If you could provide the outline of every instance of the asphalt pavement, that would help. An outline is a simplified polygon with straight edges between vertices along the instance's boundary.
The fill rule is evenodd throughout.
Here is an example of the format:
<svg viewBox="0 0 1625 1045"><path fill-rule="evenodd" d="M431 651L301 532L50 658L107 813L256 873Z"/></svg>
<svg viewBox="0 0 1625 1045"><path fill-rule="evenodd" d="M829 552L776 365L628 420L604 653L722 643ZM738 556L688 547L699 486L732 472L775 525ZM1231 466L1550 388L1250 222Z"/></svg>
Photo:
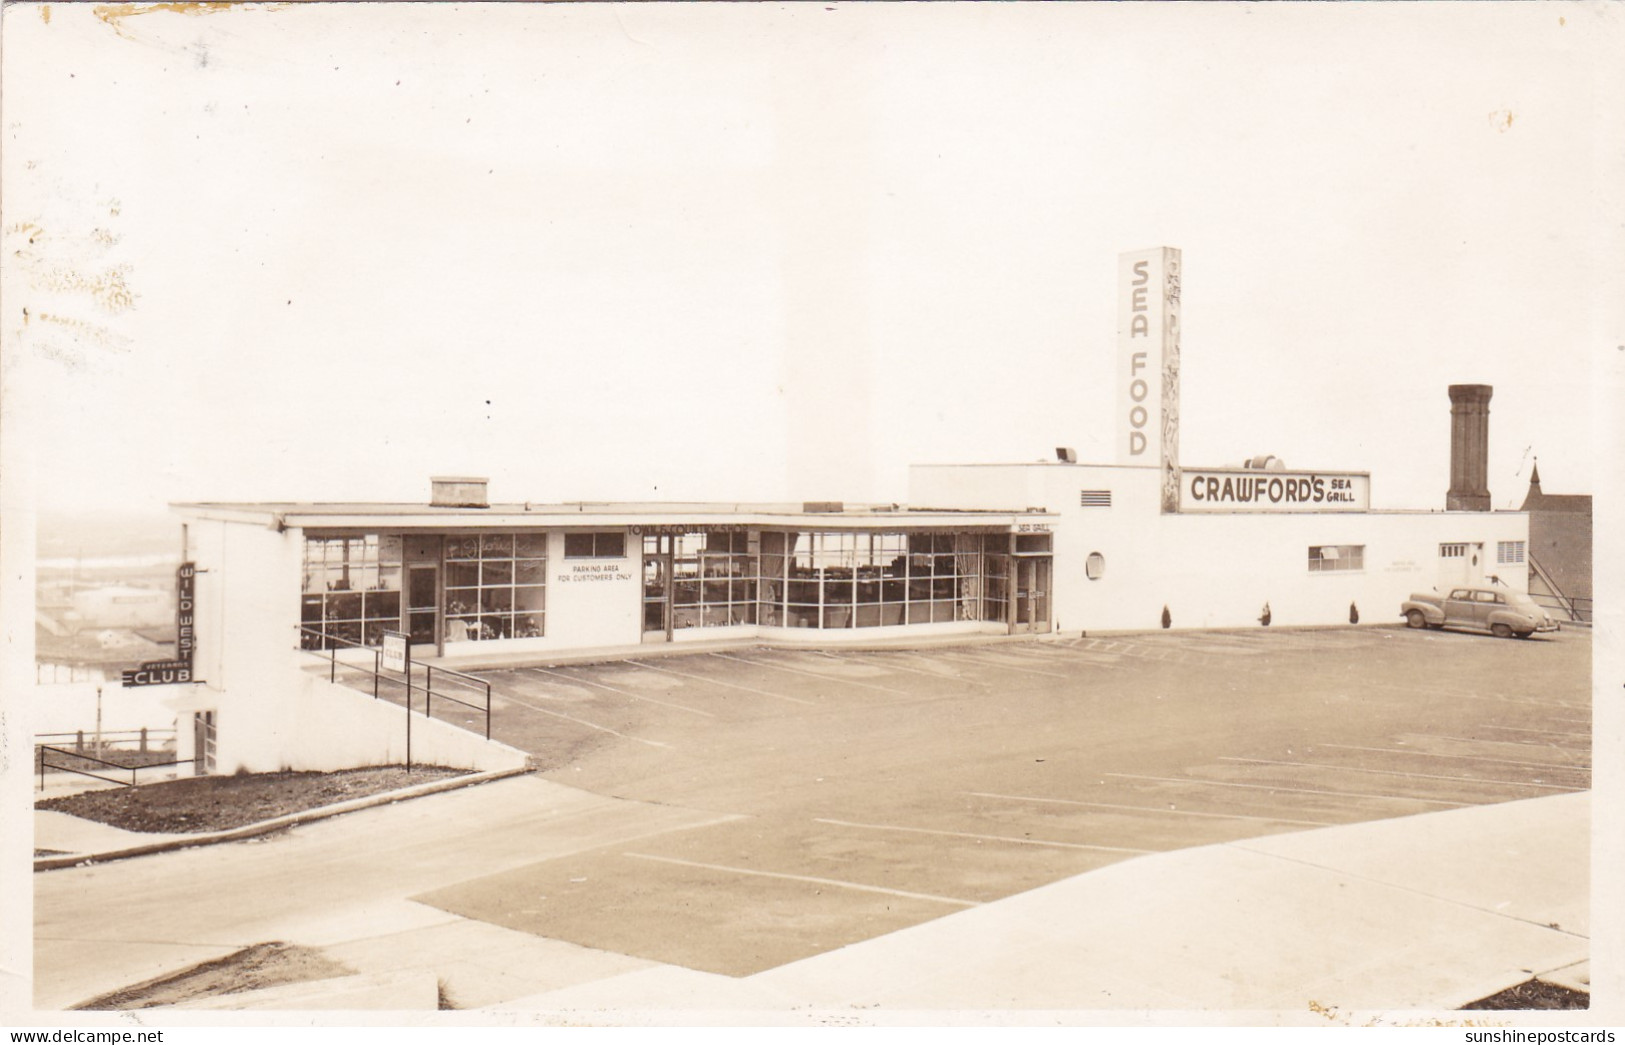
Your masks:
<svg viewBox="0 0 1625 1045"><path fill-rule="evenodd" d="M788 1011L786 1007L1161 1009L1449 1008L1536 974L1572 970L1588 956L1589 635L1519 643L1394 628L1056 638L916 651L712 651L684 657L495 670L497 738L538 754L548 778L520 778L302 826L270 838L36 875L36 1004L51 1009L267 939L321 946L364 975L433 972L459 1005L589 1011L604 1007Z"/></svg>

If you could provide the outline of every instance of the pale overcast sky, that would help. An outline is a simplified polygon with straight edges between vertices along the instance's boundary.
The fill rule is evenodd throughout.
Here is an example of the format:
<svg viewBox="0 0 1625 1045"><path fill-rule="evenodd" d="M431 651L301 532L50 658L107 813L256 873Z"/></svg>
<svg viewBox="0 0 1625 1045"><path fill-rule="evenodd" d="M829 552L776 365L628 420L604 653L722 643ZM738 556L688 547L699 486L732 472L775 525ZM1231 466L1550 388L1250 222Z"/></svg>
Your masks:
<svg viewBox="0 0 1625 1045"><path fill-rule="evenodd" d="M168 500L421 500L431 474L490 475L496 500L905 498L909 462L1031 460L1072 444L1084 460L1111 461L1117 254L1163 244L1184 250L1182 459L1194 467L1274 452L1292 466L1370 470L1375 507L1442 508L1448 485L1449 383L1491 383L1491 488L1497 508L1521 502L1534 454L1549 492L1591 492L1595 409L1610 393L1592 369L1615 346L1601 295L1618 291L1618 232L1599 216L1621 168L1608 131L1609 5L294 5L206 12L18 4L4 9L7 403L32 430L40 508L160 510Z"/></svg>

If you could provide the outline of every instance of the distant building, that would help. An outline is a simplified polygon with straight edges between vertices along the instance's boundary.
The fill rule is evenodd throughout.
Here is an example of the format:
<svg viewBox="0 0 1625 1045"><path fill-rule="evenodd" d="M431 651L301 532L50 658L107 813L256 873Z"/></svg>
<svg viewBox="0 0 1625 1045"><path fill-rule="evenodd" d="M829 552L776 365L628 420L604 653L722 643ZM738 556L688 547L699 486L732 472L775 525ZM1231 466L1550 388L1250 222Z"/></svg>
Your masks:
<svg viewBox="0 0 1625 1045"><path fill-rule="evenodd" d="M1590 622L1592 616L1592 496L1586 495L1546 494L1542 488L1537 464L1532 471L1529 488L1520 510L1527 513L1529 521L1528 572L1529 594L1550 609L1560 609L1573 620Z"/></svg>
<svg viewBox="0 0 1625 1045"><path fill-rule="evenodd" d="M172 618L174 611L174 596L172 590L119 586L88 588L72 595L73 609L85 626L100 628L132 628L162 625Z"/></svg>

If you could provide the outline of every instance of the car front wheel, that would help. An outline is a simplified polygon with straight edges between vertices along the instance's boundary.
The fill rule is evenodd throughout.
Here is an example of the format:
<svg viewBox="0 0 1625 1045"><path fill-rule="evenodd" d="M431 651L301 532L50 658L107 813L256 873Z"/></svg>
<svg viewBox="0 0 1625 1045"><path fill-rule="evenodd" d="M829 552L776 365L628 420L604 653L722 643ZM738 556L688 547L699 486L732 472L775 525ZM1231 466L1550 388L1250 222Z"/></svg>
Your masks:
<svg viewBox="0 0 1625 1045"><path fill-rule="evenodd" d="M1424 614L1418 610L1410 610L1406 615L1408 626L1414 629L1420 629L1426 626L1426 620Z"/></svg>
<svg viewBox="0 0 1625 1045"><path fill-rule="evenodd" d="M1503 623L1497 623L1492 626L1492 632L1495 637L1504 639L1512 637L1512 629L1507 625Z"/></svg>

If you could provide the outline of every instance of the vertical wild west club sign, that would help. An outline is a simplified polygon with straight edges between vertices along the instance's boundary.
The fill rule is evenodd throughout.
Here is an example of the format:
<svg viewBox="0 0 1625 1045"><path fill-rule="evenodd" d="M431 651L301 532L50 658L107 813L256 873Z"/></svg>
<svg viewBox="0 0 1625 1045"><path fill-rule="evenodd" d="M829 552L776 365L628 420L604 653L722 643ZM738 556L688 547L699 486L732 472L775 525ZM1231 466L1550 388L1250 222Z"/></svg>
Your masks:
<svg viewBox="0 0 1625 1045"><path fill-rule="evenodd" d="M1162 469L1161 509L1165 512L1179 511L1180 474L1178 444L1181 254L1177 248L1163 247L1119 255L1118 350L1119 354L1117 463L1155 467Z"/></svg>
<svg viewBox="0 0 1625 1045"><path fill-rule="evenodd" d="M180 565L177 571L176 657L172 660L142 663L139 668L123 671L122 684L126 687L193 682L193 657L195 646L194 611L194 590L195 564L188 562Z"/></svg>

